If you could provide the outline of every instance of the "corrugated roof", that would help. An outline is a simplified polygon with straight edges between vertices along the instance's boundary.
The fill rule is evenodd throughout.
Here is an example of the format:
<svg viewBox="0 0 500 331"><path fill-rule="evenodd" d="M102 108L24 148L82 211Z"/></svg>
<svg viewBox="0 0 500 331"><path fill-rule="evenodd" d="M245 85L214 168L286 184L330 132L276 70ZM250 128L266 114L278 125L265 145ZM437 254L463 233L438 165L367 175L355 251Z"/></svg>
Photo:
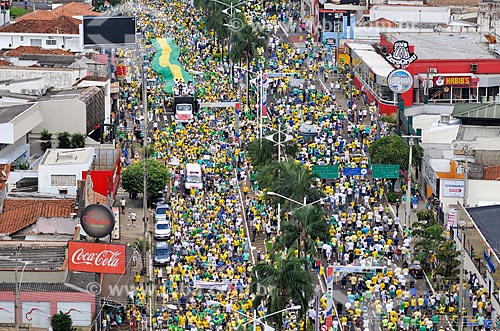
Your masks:
<svg viewBox="0 0 500 331"><path fill-rule="evenodd" d="M495 251L499 254L499 252L497 248L498 238L500 238L500 205L491 205L493 206L476 207L468 208L466 209L469 214L474 222L475 223L486 240Z"/></svg>
<svg viewBox="0 0 500 331"><path fill-rule="evenodd" d="M500 103L487 103L483 104L473 103L457 103L454 108L452 113L453 117L460 118L489 119L500 119Z"/></svg>
<svg viewBox="0 0 500 331"><path fill-rule="evenodd" d="M17 199L7 198L4 202L4 206L3 211L0 215L0 234L5 234L10 235L26 227L35 223L40 217L49 218L69 218L74 211L74 201L71 199Z"/></svg>
<svg viewBox="0 0 500 331"><path fill-rule="evenodd" d="M60 292L79 293L83 293L87 291L77 289L77 287L73 286L63 283L30 283L24 282L21 284L22 292ZM15 283L0 283L0 292L13 292L15 289Z"/></svg>

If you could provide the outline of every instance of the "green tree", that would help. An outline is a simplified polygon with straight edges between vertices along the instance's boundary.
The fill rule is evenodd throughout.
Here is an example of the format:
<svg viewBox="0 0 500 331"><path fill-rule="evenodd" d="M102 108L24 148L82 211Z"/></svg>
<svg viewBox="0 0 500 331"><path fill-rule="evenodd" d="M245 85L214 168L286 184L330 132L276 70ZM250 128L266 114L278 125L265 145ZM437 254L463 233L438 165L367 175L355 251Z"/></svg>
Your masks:
<svg viewBox="0 0 500 331"><path fill-rule="evenodd" d="M273 147L271 142L265 139L255 139L249 143L247 147L248 152L248 156L251 161L253 166L257 168L265 166L273 161Z"/></svg>
<svg viewBox="0 0 500 331"><path fill-rule="evenodd" d="M51 148L52 147L52 143L51 141L52 137L52 133L50 133L47 129L43 129L41 133L41 139L40 137L41 142L40 145L43 152L45 153L46 150Z"/></svg>
<svg viewBox="0 0 500 331"><path fill-rule="evenodd" d="M71 136L71 147L74 148L83 148L85 147L85 143L86 135L79 133L73 133Z"/></svg>
<svg viewBox="0 0 500 331"><path fill-rule="evenodd" d="M408 170L409 150L409 146L405 139L398 135L390 135L378 139L371 144L369 148L369 152L372 164L398 164L403 169ZM423 150L419 145L413 145L413 165L419 166L422 160Z"/></svg>
<svg viewBox="0 0 500 331"><path fill-rule="evenodd" d="M72 321L71 316L60 311L59 313L53 315L51 319L51 324L53 331L71 331L72 329Z"/></svg>
<svg viewBox="0 0 500 331"><path fill-rule="evenodd" d="M262 303L267 307L267 313L270 314L284 309L290 300L297 304L301 305L300 315L303 316L314 293L312 279L310 273L304 269L305 259L295 257L290 250L287 256L283 257L281 253L271 253L271 260L256 264L253 269L255 276L251 286L251 291L256 294L254 302L256 308ZM283 318L279 313L268 318L274 322L279 330L282 328Z"/></svg>
<svg viewBox="0 0 500 331"><path fill-rule="evenodd" d="M70 133L66 132L62 132L57 135L58 143L58 148L72 148L71 141L71 137Z"/></svg>
<svg viewBox="0 0 500 331"><path fill-rule="evenodd" d="M160 192L162 193L168 181L169 176L165 165L160 161L153 159L147 159L146 162L147 184L147 193L149 198L155 198L159 196ZM122 174L122 186L128 193L134 194L143 193L144 164L145 160L132 164L125 168Z"/></svg>
<svg viewBox="0 0 500 331"><path fill-rule="evenodd" d="M450 240L446 240L440 244L436 252L437 265L436 266L436 274L440 275L446 279L451 281L455 281L459 278L457 277L458 273L457 270L460 264L459 258L460 254L456 249L455 242Z"/></svg>
<svg viewBox="0 0 500 331"><path fill-rule="evenodd" d="M322 209L315 205L310 205L293 210L290 220L282 223L282 234L281 243L282 247L293 248L297 248L300 256L302 257L308 253L312 256L317 256L317 251L315 248L316 239L318 238L323 242L328 240L329 234L329 227L325 220L325 214Z"/></svg>
<svg viewBox="0 0 500 331"><path fill-rule="evenodd" d="M242 28L232 35L231 42L231 49L230 58L234 61L245 61L247 68L250 68L250 63L258 54L258 48L265 47L267 46L267 35L261 31L255 31L251 25L245 24ZM249 103L249 75L247 72L246 88L247 94L246 98L247 106Z"/></svg>
<svg viewBox="0 0 500 331"><path fill-rule="evenodd" d="M317 188L316 183L316 176L312 174L308 168L301 164L294 161L286 162L275 162L268 165L259 170L257 177L261 188L267 191L271 191L287 197L298 202L303 203L306 197L306 203L310 203L318 200L324 196ZM281 203L284 210L292 210L298 207L297 203L273 195L273 201L277 203Z"/></svg>

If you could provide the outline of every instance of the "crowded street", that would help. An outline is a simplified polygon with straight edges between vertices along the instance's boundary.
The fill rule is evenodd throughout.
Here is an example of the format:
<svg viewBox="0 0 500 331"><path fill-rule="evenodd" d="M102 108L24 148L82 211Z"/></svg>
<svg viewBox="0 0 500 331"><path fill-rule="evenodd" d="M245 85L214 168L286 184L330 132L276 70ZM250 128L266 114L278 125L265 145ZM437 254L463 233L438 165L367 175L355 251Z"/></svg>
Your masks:
<svg viewBox="0 0 500 331"><path fill-rule="evenodd" d="M300 2L245 2L240 5L247 21L263 28L268 35L268 45L256 48L256 56L240 67L219 53L228 52L228 45L220 46L207 24L203 12L186 0L136 2L118 10L137 17L146 64L147 96L141 95L140 64L134 51L120 50L117 55L128 67L132 79L120 81L120 146L124 156L122 167L139 162L143 154L141 140L148 139L153 157L167 165L170 179L165 193L166 217L172 224L171 235L166 241L170 251L169 262L153 267L153 316L148 316L145 289L140 286L141 276L136 274L136 290L130 294L124 321L131 325L133 330L144 328L149 318L155 330L235 330L255 324L262 330L268 324L286 330L306 330L325 325L331 330L391 331L396 330L443 331L457 326L460 291L456 282L433 290L426 281L427 275L416 276L408 267L414 262L414 244L412 230L402 221L405 216L384 196L390 185L389 180L368 175L343 175L344 168L368 169L370 165L369 147L375 141L393 132L381 119L377 106L368 102L362 91L353 86L349 64L335 61L326 45L312 40L299 13ZM256 165L249 149L251 143L279 130L285 132L296 147L296 152L283 152L277 161L306 169L310 173L315 166L339 166L339 177L334 179L313 179L312 186L319 194L323 238L310 238L316 247L301 253L301 246L285 247L273 244L280 241L279 223L290 223L299 211L289 206L285 212L278 210L268 194L268 184L262 176L263 168ZM315 309L315 298L307 302L290 302L270 312L267 300L257 300L254 287L259 281L254 270L256 264L275 263L276 254L282 258L291 255L308 261L303 267L318 285L320 309ZM174 80L172 94L166 93L164 78L151 67L156 51L151 41L170 37L180 49L179 60L195 81ZM467 309L463 315L481 330L493 330L492 308L481 286L470 273L463 295ZM194 94L201 106L191 121L179 121L172 110L175 97ZM336 272L331 299L326 292L328 266L361 266L374 268L363 272ZM261 72L280 73L272 78L266 95L267 113L264 120L257 78ZM202 171L202 186L189 188L185 185L187 164L200 164ZM304 43L297 47L282 31L303 36ZM208 105L236 101L239 107L212 107ZM426 209L425 202L417 200L412 216L416 221L416 210ZM308 136L301 130L305 124L314 127L315 134ZM265 317L281 309L278 323ZM333 320L327 321L327 307L332 299ZM147 97L147 113L143 108L141 99ZM304 199L304 209L314 199ZM144 126L144 116L148 116L150 125ZM407 189L402 181L402 192Z"/></svg>

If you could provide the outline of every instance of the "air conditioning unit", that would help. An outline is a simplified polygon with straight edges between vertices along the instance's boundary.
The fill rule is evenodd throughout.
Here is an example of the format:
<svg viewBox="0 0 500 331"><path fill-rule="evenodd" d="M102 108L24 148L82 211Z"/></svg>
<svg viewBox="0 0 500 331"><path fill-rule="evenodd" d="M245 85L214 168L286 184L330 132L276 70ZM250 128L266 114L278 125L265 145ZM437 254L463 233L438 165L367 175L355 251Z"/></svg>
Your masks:
<svg viewBox="0 0 500 331"><path fill-rule="evenodd" d="M429 71L430 73L437 74L438 72L437 68L430 68Z"/></svg>
<svg viewBox="0 0 500 331"><path fill-rule="evenodd" d="M478 64L474 63L473 62L470 66L470 71L473 72L478 70Z"/></svg>
<svg viewBox="0 0 500 331"><path fill-rule="evenodd" d="M40 91L36 89L32 89L34 90L31 90L31 95L39 96L40 95Z"/></svg>
<svg viewBox="0 0 500 331"><path fill-rule="evenodd" d="M450 117L452 117L448 114L443 114L442 113L441 118L439 122L443 124L449 124L450 120Z"/></svg>
<svg viewBox="0 0 500 331"><path fill-rule="evenodd" d="M68 193L68 188L66 187L60 187L58 188L59 194L63 195L67 195Z"/></svg>
<svg viewBox="0 0 500 331"><path fill-rule="evenodd" d="M30 94L30 90L28 89L21 89L21 94L28 95Z"/></svg>

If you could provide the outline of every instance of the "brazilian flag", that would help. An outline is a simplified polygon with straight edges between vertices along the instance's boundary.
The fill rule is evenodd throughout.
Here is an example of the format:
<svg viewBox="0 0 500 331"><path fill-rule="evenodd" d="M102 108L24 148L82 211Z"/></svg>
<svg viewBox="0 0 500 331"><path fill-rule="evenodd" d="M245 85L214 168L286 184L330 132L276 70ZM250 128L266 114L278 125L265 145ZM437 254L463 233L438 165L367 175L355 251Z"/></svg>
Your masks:
<svg viewBox="0 0 500 331"><path fill-rule="evenodd" d="M152 68L161 75L163 76L165 83L164 91L168 93L173 93L174 80L179 80L186 83L190 81L195 83L192 77L179 62L180 48L174 43L172 38L156 38L151 40L152 43L156 50L155 56L152 62Z"/></svg>

